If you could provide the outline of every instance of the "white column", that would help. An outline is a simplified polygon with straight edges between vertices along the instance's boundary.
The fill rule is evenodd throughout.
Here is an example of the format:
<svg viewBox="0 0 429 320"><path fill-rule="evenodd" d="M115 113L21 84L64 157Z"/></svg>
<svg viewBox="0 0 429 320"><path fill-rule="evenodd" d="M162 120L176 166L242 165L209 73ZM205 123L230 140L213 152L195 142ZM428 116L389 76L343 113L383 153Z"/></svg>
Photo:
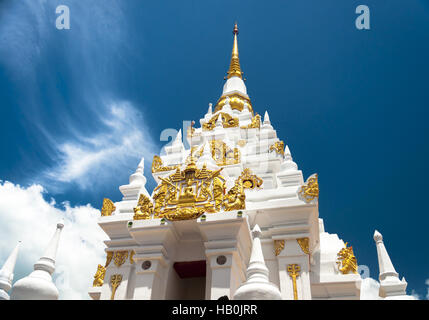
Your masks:
<svg viewBox="0 0 429 320"><path fill-rule="evenodd" d="M294 300L294 293L293 280L288 271L288 266L296 264L300 268L299 274L296 278L296 287L298 300L311 300L311 293L310 278L309 274L310 270L309 256L302 251L296 239L285 240L285 247L277 257L278 263L281 295L283 300Z"/></svg>

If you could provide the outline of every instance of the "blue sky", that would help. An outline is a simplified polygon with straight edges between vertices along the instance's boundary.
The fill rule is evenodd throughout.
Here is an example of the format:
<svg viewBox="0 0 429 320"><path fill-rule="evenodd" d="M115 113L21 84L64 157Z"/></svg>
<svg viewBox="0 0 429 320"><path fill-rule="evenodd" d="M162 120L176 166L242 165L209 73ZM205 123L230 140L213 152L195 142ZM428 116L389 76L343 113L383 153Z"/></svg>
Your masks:
<svg viewBox="0 0 429 320"><path fill-rule="evenodd" d="M319 211L328 232L336 234L353 246L359 263L369 266L371 278L379 278L376 251L372 236L375 228L383 234L388 251L397 270L408 282L409 293L412 289L423 298L426 294L425 280L429 278L429 254L425 237L429 223L424 181L429 178L426 167L429 160L427 119L429 95L427 76L429 72L429 3L423 0L357 1L226 1L52 0L1 0L0 5L0 135L0 179L25 187L35 184L43 186L45 199L54 198L59 207L64 200L74 206L101 207L103 197L120 200L119 185L125 184L143 155L146 160L145 170L150 190L154 183L150 175L151 158L167 143L160 140L160 133L167 128L181 129L182 120L198 120L205 114L209 102L215 103L220 95L231 53L233 22L238 21L240 60L255 111L262 114L267 110L278 135L290 147L294 160L306 177L317 171L321 190ZM70 6L71 30L55 29L55 7L61 4ZM357 30L355 8L361 4L369 6L371 14L371 30Z"/></svg>

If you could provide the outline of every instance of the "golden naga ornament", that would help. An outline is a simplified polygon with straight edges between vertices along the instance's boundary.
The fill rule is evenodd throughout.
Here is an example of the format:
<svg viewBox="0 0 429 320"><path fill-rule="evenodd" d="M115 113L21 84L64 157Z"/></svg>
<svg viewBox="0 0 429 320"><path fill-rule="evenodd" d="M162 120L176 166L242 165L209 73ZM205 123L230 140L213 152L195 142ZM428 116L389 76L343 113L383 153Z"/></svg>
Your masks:
<svg viewBox="0 0 429 320"><path fill-rule="evenodd" d="M253 175L251 170L249 168L245 168L242 173L239 177L242 181L243 183L243 187L246 189L251 189L260 188L263 182L263 180L255 175Z"/></svg>
<svg viewBox="0 0 429 320"><path fill-rule="evenodd" d="M274 240L275 251L275 255L278 256L284 248L285 246L285 240Z"/></svg>
<svg viewBox="0 0 429 320"><path fill-rule="evenodd" d="M236 164L240 162L240 152L238 148L231 149L227 144L220 140L211 140L210 142L212 157L216 162L218 166L223 166L227 165Z"/></svg>
<svg viewBox="0 0 429 320"><path fill-rule="evenodd" d="M133 258L135 254L135 253L134 249L132 252L131 250L130 257L129 259L131 264L135 264L133 263L135 262Z"/></svg>
<svg viewBox="0 0 429 320"><path fill-rule="evenodd" d="M114 204L110 199L104 197L103 204L101 211L101 216L111 216L112 214L116 209L115 205Z"/></svg>
<svg viewBox="0 0 429 320"><path fill-rule="evenodd" d="M141 194L138 202L137 207L134 208L134 215L133 219L135 220L139 220L150 219L152 214L153 214L154 208L152 202L146 195L142 194Z"/></svg>
<svg viewBox="0 0 429 320"><path fill-rule="evenodd" d="M99 264L95 275L94 276L93 286L96 287L100 287L103 285L104 281L105 274L106 270L106 268Z"/></svg>
<svg viewBox="0 0 429 320"><path fill-rule="evenodd" d="M152 173L168 171L174 170L180 166L163 166L163 162L161 158L159 156L155 155L153 159L152 166Z"/></svg>
<svg viewBox="0 0 429 320"><path fill-rule="evenodd" d="M225 113L221 112L223 113L217 114L211 118L208 122L204 123L202 127L204 131L210 131L214 129L216 125L217 120L220 116L222 119L222 124L224 128L238 127L239 125L239 119L231 116L229 114Z"/></svg>
<svg viewBox="0 0 429 320"><path fill-rule="evenodd" d="M307 237L303 238L298 238L297 241L301 249L305 254L309 254L309 238Z"/></svg>
<svg viewBox="0 0 429 320"><path fill-rule="evenodd" d="M288 272L290 277L292 278L293 286L294 300L298 300L297 285L296 279L299 277L301 269L299 265L297 264L290 264L287 266L287 270Z"/></svg>
<svg viewBox="0 0 429 320"><path fill-rule="evenodd" d="M128 251L116 251L113 256L114 264L118 267L119 267L126 262L126 260L128 257Z"/></svg>
<svg viewBox="0 0 429 320"><path fill-rule="evenodd" d="M118 274L113 274L110 279L110 283L112 287L111 300L114 300L115 294L117 289L121 283L122 281L122 275Z"/></svg>
<svg viewBox="0 0 429 320"><path fill-rule="evenodd" d="M318 176L317 174L314 174L309 177L304 185L299 189L298 194L300 198L304 201L308 203L314 200L314 199L318 199L319 195Z"/></svg>
<svg viewBox="0 0 429 320"><path fill-rule="evenodd" d="M246 126L241 127L241 129L247 129L256 128L260 129L261 123L261 116L258 114L256 114L254 118L253 116L251 123Z"/></svg>
<svg viewBox="0 0 429 320"><path fill-rule="evenodd" d="M337 255L338 259L337 263L339 270L342 274L347 274L351 272L357 274L358 265L357 264L357 260L355 256L354 255L352 246L348 247L347 248L347 243L345 243L345 247L341 249Z"/></svg>
<svg viewBox="0 0 429 320"><path fill-rule="evenodd" d="M285 148L284 143L283 141L277 141L277 142L270 146L269 148L269 152L274 151L278 154L282 155L284 158L284 152Z"/></svg>

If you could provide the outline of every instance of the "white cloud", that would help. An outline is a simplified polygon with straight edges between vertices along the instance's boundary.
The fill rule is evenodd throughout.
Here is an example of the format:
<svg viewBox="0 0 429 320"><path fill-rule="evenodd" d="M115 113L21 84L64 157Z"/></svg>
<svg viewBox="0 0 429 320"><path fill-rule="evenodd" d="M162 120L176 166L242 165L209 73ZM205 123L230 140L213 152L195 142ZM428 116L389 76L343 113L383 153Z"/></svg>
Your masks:
<svg viewBox="0 0 429 320"><path fill-rule="evenodd" d="M88 299L87 290L92 284L94 274L99 263L103 264L105 260L104 246L103 241L108 238L97 224L97 219L100 215L99 211L89 205L72 207L67 203L63 203L61 208L55 208L55 200L46 201L43 196L45 191L41 185L33 185L26 188L7 182L0 182L0 239L0 264L4 262L18 241L22 241L16 268L14 282L20 278L27 275L32 271L33 265L42 255L55 231L56 225L61 218L65 219L65 226L62 232L56 262L56 271L54 275L54 279L60 292L60 299Z"/></svg>
<svg viewBox="0 0 429 320"><path fill-rule="evenodd" d="M380 299L379 294L379 289L380 285L379 282L374 279L370 277L366 277L368 278L362 279L361 286L361 294L360 296L361 300L378 300Z"/></svg>
<svg viewBox="0 0 429 320"><path fill-rule="evenodd" d="M85 189L99 185L112 180L124 166L136 166L143 155L147 160L151 158L156 147L146 129L141 113L129 102L124 101L107 103L106 110L94 123L99 124L100 128L97 132L90 136L76 134L67 141L60 143L56 142L54 137L48 138L57 150L52 157L57 165L43 172L41 179L44 185L49 185L54 192L64 187L64 183L76 183L80 188Z"/></svg>

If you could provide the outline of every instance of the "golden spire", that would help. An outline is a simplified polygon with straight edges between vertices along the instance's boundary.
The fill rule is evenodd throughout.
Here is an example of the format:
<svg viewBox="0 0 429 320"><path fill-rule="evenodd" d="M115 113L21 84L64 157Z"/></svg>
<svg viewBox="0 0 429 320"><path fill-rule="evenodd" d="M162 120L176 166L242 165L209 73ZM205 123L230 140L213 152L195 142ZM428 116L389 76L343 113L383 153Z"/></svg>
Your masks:
<svg viewBox="0 0 429 320"><path fill-rule="evenodd" d="M237 24L236 22L234 28L233 32L234 36L234 41L231 60L230 67L227 73L228 75L227 77L228 79L234 76L236 76L240 78L242 78L242 72L240 66L238 48L238 40L237 42L238 28Z"/></svg>

